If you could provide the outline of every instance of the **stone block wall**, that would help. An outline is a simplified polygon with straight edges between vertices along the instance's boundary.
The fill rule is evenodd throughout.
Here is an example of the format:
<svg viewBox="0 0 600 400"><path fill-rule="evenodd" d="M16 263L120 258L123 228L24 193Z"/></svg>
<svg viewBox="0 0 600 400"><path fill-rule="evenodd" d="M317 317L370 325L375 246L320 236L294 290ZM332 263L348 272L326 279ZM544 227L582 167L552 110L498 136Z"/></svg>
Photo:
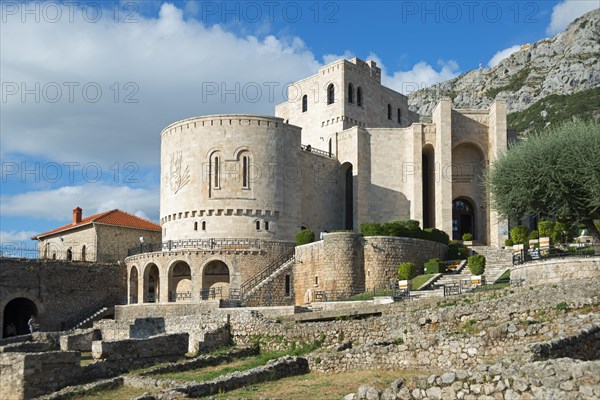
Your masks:
<svg viewBox="0 0 600 400"><path fill-rule="evenodd" d="M511 280L517 280L522 279L526 285L552 284L559 283L565 280L578 279L588 279L600 275L600 257L596 256L590 257L575 257L561 258L530 262L516 267L511 270Z"/></svg>
<svg viewBox="0 0 600 400"><path fill-rule="evenodd" d="M147 339L131 339L112 341L94 341L92 345L92 356L96 359L100 359L110 361L133 360L140 361L140 360L156 358L176 358L184 356L188 348L189 335L185 333L169 334L155 336Z"/></svg>
<svg viewBox="0 0 600 400"><path fill-rule="evenodd" d="M88 329L84 330L76 330L75 333L60 336L60 349L63 351L73 351L88 352L92 350L92 342L96 340L101 340L101 331L97 329Z"/></svg>
<svg viewBox="0 0 600 400"><path fill-rule="evenodd" d="M296 304L303 304L312 302L316 291L330 291L356 293L367 289L387 287L391 280L395 278L398 266L401 262L413 262L422 270L423 263L432 258L444 258L447 251L447 246L435 242L418 239L394 237L369 237L363 238L358 234L341 232L325 234L324 240L301 246L296 247L296 263L294 267L294 291Z"/></svg>
<svg viewBox="0 0 600 400"><path fill-rule="evenodd" d="M294 305L293 284L293 272L294 262L292 261L278 271L255 289L249 293L244 295L244 306L289 306Z"/></svg>
<svg viewBox="0 0 600 400"><path fill-rule="evenodd" d="M37 311L42 331L56 331L62 329L62 323L70 319L82 311L106 299L117 301L126 297L126 272L124 266L112 264L86 263L46 260L20 259L5 258L1 260L0 277L0 326L3 330L2 337L6 336L5 326L11 321L4 321L6 312L9 319L18 318L17 323L24 333L29 315L23 315L23 311L15 309L10 313L10 307L6 307L13 299L24 298L34 304Z"/></svg>
<svg viewBox="0 0 600 400"><path fill-rule="evenodd" d="M444 259L447 251L447 246L432 241L410 238L384 237L366 237L364 244L365 281L367 288L378 288L387 287L391 281L396 279L398 266L404 262L413 262L421 274L423 270L423 264L432 258L437 258Z"/></svg>
<svg viewBox="0 0 600 400"><path fill-rule="evenodd" d="M15 400L30 399L59 389L77 382L80 377L80 352L42 352L40 353L0 353L0 368L2 372L0 376L0 391L3 400Z"/></svg>

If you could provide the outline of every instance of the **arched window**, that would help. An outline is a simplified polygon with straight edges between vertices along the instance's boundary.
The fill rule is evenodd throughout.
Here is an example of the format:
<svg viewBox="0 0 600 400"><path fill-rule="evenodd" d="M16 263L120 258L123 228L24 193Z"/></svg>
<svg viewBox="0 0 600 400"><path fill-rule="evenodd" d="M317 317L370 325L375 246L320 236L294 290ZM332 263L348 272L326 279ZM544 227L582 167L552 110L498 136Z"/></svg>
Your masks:
<svg viewBox="0 0 600 400"><path fill-rule="evenodd" d="M206 221L202 221L201 228L202 226L202 231L205 231L206 229Z"/></svg>
<svg viewBox="0 0 600 400"><path fill-rule="evenodd" d="M242 156L242 183L243 188L247 189L250 188L250 157L246 154Z"/></svg>
<svg viewBox="0 0 600 400"><path fill-rule="evenodd" d="M302 98L302 112L307 112L308 108L308 102L307 95L304 95Z"/></svg>
<svg viewBox="0 0 600 400"><path fill-rule="evenodd" d="M81 261L86 261L86 245L83 245L81 252Z"/></svg>
<svg viewBox="0 0 600 400"><path fill-rule="evenodd" d="M214 167L214 177L213 175L214 183L214 188L218 188L220 184L220 160L218 156L216 156L213 163Z"/></svg>
<svg viewBox="0 0 600 400"><path fill-rule="evenodd" d="M401 110L399 107L397 110L397 121L400 125L401 121Z"/></svg>
<svg viewBox="0 0 600 400"><path fill-rule="evenodd" d="M67 261L71 261L72 259L72 251L70 247L67 251L66 255L66 259Z"/></svg>
<svg viewBox="0 0 600 400"><path fill-rule="evenodd" d="M333 156L332 155L332 138L330 138L328 143L328 147L329 157Z"/></svg>
<svg viewBox="0 0 600 400"><path fill-rule="evenodd" d="M352 83L349 83L348 88L348 101L349 103L353 103L354 101L354 88Z"/></svg>
<svg viewBox="0 0 600 400"><path fill-rule="evenodd" d="M264 228L267 232L269 229L269 221L265 221L264 224Z"/></svg>
<svg viewBox="0 0 600 400"><path fill-rule="evenodd" d="M390 104L388 104L387 107L387 116L388 120L391 120L392 118L392 108Z"/></svg>
<svg viewBox="0 0 600 400"><path fill-rule="evenodd" d="M194 231L197 231L198 229L198 222L194 222Z"/></svg>
<svg viewBox="0 0 600 400"><path fill-rule="evenodd" d="M357 106L362 107L363 105L363 94L362 89L363 88L359 87L357 89Z"/></svg>
<svg viewBox="0 0 600 400"><path fill-rule="evenodd" d="M255 226L256 230L260 230L260 221L256 221L255 224Z"/></svg>
<svg viewBox="0 0 600 400"><path fill-rule="evenodd" d="M333 83L329 85L327 89L327 104L333 104L335 100L335 91Z"/></svg>

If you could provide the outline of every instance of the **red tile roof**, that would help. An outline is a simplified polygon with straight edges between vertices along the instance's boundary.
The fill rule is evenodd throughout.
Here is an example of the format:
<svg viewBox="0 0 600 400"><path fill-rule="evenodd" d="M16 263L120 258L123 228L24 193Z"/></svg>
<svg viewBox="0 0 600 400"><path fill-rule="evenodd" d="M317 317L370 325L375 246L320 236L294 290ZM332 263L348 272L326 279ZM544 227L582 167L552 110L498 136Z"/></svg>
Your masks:
<svg viewBox="0 0 600 400"><path fill-rule="evenodd" d="M159 233L162 229L161 226L150 221L138 217L129 213L116 209L100 213L84 218L78 224L69 224L32 237L32 241L40 238L46 236L76 228L93 223L110 225L149 230L158 231Z"/></svg>

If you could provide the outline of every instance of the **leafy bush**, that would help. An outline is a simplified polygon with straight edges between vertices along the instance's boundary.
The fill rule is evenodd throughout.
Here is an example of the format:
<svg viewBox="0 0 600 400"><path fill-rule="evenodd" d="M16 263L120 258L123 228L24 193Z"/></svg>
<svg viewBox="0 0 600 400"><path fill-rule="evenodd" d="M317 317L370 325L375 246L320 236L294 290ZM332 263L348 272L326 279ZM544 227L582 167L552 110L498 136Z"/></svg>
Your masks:
<svg viewBox="0 0 600 400"><path fill-rule="evenodd" d="M424 265L424 274L430 274L445 273L447 269L447 264L439 259L438 258L434 258L427 261Z"/></svg>
<svg viewBox="0 0 600 400"><path fill-rule="evenodd" d="M309 229L305 229L298 232L297 233L295 237L296 245L298 246L306 244L311 243L314 241L315 237L314 232Z"/></svg>
<svg viewBox="0 0 600 400"><path fill-rule="evenodd" d="M510 231L510 237L516 245L517 244L521 244L525 245L528 244L529 236L529 231L527 227L523 226L514 226Z"/></svg>
<svg viewBox="0 0 600 400"><path fill-rule="evenodd" d="M473 239L473 234L471 233L464 233L462 236L462 240L465 241L472 241Z"/></svg>
<svg viewBox="0 0 600 400"><path fill-rule="evenodd" d="M512 239L506 239L505 242L505 246L507 247L511 247L515 244L514 243Z"/></svg>
<svg viewBox="0 0 600 400"><path fill-rule="evenodd" d="M387 236L384 229L383 228L383 224L379 223L362 223L360 226L360 231L363 236Z"/></svg>
<svg viewBox="0 0 600 400"><path fill-rule="evenodd" d="M434 241L445 245L448 245L450 241L449 236L447 233L441 230L434 228L427 228L423 230L423 239Z"/></svg>
<svg viewBox="0 0 600 400"><path fill-rule="evenodd" d="M410 262L404 262L399 265L397 272L397 278L400 280L409 280L413 278L418 275L418 272L414 263Z"/></svg>
<svg viewBox="0 0 600 400"><path fill-rule="evenodd" d="M551 236L553 242L556 243L565 244L570 242L574 239L572 233L563 222L556 222Z"/></svg>
<svg viewBox="0 0 600 400"><path fill-rule="evenodd" d="M538 230L532 230L529 234L529 239L532 240L536 240L540 237Z"/></svg>
<svg viewBox="0 0 600 400"><path fill-rule="evenodd" d="M486 260L484 256L479 254L477 254L470 257L469 257L468 261L468 265L470 272L474 275L481 275L484 273L485 269Z"/></svg>
<svg viewBox="0 0 600 400"><path fill-rule="evenodd" d="M466 257L468 253L468 249L461 244L460 242L452 240L453 241L449 241L448 245L449 249L448 251L447 258L449 260L466 259Z"/></svg>
<svg viewBox="0 0 600 400"><path fill-rule="evenodd" d="M542 237L551 237L554 229L554 222L544 219L545 220L540 220L538 224L538 230L541 238Z"/></svg>
<svg viewBox="0 0 600 400"><path fill-rule="evenodd" d="M422 231L419 226L419 222L414 220L407 220L403 221L392 221L385 223L362 223L360 226L360 231L363 236L388 236L397 237L418 238L438 242L448 246L449 238L448 234L435 228L428 228Z"/></svg>

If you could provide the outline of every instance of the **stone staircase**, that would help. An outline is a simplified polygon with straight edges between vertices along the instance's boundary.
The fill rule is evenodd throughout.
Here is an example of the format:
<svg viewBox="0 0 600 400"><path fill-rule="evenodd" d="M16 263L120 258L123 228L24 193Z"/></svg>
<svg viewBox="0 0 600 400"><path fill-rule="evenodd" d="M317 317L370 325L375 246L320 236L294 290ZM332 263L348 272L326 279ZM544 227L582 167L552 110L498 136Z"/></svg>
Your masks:
<svg viewBox="0 0 600 400"><path fill-rule="evenodd" d="M281 258L275 263L269 266L248 281L253 285L247 285L243 293L242 302L244 306L272 305L273 299L273 289L270 285L273 281L279 278L286 273L292 274L292 269L295 262L295 252L293 251ZM290 300L293 302L293 296L290 296Z"/></svg>
<svg viewBox="0 0 600 400"><path fill-rule="evenodd" d="M485 276L488 283L493 283L504 273L513 267L512 260L513 253L512 249L504 249L499 247L485 246L470 246L470 250L475 254L480 254L485 256L486 260Z"/></svg>
<svg viewBox="0 0 600 400"><path fill-rule="evenodd" d="M71 329L81 329L88 328L92 327L94 322L104 318L110 316L114 315L114 305L109 307L103 307L98 310L74 325Z"/></svg>

